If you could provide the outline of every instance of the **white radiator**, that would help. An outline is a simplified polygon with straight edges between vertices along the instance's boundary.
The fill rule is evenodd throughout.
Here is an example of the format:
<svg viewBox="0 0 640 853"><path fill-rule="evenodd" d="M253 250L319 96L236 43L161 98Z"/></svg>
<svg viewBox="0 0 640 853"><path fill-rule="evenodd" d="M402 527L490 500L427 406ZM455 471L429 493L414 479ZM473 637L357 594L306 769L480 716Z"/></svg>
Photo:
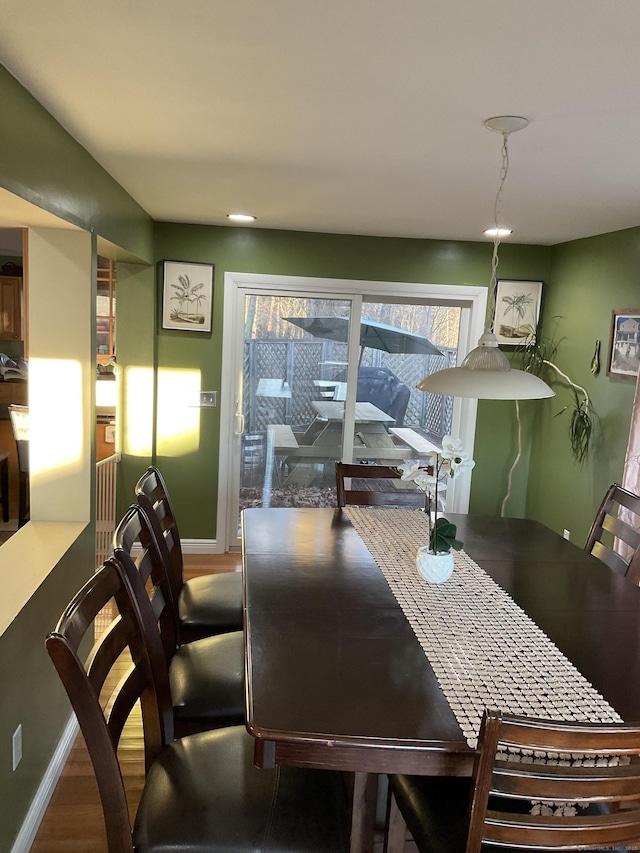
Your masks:
<svg viewBox="0 0 640 853"><path fill-rule="evenodd" d="M117 466L120 460L120 454L116 453L96 464L96 567L100 566L112 553L112 539L116 524L116 490Z"/></svg>

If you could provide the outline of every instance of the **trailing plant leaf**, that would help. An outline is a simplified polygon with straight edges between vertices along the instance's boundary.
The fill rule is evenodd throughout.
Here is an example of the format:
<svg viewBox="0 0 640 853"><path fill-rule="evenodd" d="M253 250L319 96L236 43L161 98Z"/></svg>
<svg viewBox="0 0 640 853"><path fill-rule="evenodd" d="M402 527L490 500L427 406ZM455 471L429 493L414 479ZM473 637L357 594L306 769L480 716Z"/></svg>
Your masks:
<svg viewBox="0 0 640 853"><path fill-rule="evenodd" d="M572 388L574 402L572 406L565 406L561 411L557 413L556 417L562 414L570 408L571 414L569 429L569 434L572 451L574 456L579 464L583 464L588 454L593 430L593 418L587 401L579 397L577 391Z"/></svg>
<svg viewBox="0 0 640 853"><path fill-rule="evenodd" d="M559 344L563 339L557 343L554 338L546 338L539 335L536 331L527 338L525 342L517 347L515 351L521 358L522 365L522 369L539 377L548 371L549 363L554 361L557 354Z"/></svg>

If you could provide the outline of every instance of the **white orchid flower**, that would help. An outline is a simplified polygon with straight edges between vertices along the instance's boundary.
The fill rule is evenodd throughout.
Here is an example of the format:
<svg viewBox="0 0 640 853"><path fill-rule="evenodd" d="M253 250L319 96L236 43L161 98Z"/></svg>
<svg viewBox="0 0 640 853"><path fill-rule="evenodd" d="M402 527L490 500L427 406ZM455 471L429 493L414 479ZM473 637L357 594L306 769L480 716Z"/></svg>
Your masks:
<svg viewBox="0 0 640 853"><path fill-rule="evenodd" d="M417 486L435 500L437 487L437 481L435 476L427 474L424 470L420 474L416 475L413 479Z"/></svg>
<svg viewBox="0 0 640 853"><path fill-rule="evenodd" d="M451 459L462 454L462 443L459 439L449 435L444 435L442 442L442 450L440 454L443 459Z"/></svg>
<svg viewBox="0 0 640 853"><path fill-rule="evenodd" d="M456 478L466 471L472 470L475 465L475 461L469 457L468 453L460 453L455 459L451 459L450 464L450 476Z"/></svg>
<svg viewBox="0 0 640 853"><path fill-rule="evenodd" d="M406 463L403 465L398 467L401 472L401 479L407 481L415 481L416 476L421 475L419 474L423 471L418 463Z"/></svg>

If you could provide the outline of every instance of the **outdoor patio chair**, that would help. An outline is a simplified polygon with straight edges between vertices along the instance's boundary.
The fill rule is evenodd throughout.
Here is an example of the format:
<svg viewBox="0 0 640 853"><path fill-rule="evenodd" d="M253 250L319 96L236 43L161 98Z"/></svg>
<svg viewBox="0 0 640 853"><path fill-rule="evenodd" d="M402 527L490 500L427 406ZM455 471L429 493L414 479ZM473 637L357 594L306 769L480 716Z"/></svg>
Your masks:
<svg viewBox="0 0 640 853"><path fill-rule="evenodd" d="M390 369L383 367L360 367L358 372L356 401L370 402L374 405L395 419L393 426L402 428L410 396L410 390Z"/></svg>

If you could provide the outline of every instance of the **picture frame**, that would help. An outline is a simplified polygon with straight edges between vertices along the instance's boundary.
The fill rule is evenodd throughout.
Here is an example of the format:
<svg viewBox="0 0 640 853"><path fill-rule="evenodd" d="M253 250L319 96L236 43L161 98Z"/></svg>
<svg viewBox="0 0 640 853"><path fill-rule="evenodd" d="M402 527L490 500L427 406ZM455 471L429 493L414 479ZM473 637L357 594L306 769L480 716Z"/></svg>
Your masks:
<svg viewBox="0 0 640 853"><path fill-rule="evenodd" d="M212 328L214 264L164 260L162 264L161 280L162 284L162 329L175 330L210 333Z"/></svg>
<svg viewBox="0 0 640 853"><path fill-rule="evenodd" d="M540 313L543 281L530 281L499 279L496 284L493 331L499 343L504 345L517 346L524 344L527 338L536 332Z"/></svg>
<svg viewBox="0 0 640 853"><path fill-rule="evenodd" d="M612 314L608 357L607 364L607 375L611 377L636 380L640 363L640 307L631 309L613 309Z"/></svg>

